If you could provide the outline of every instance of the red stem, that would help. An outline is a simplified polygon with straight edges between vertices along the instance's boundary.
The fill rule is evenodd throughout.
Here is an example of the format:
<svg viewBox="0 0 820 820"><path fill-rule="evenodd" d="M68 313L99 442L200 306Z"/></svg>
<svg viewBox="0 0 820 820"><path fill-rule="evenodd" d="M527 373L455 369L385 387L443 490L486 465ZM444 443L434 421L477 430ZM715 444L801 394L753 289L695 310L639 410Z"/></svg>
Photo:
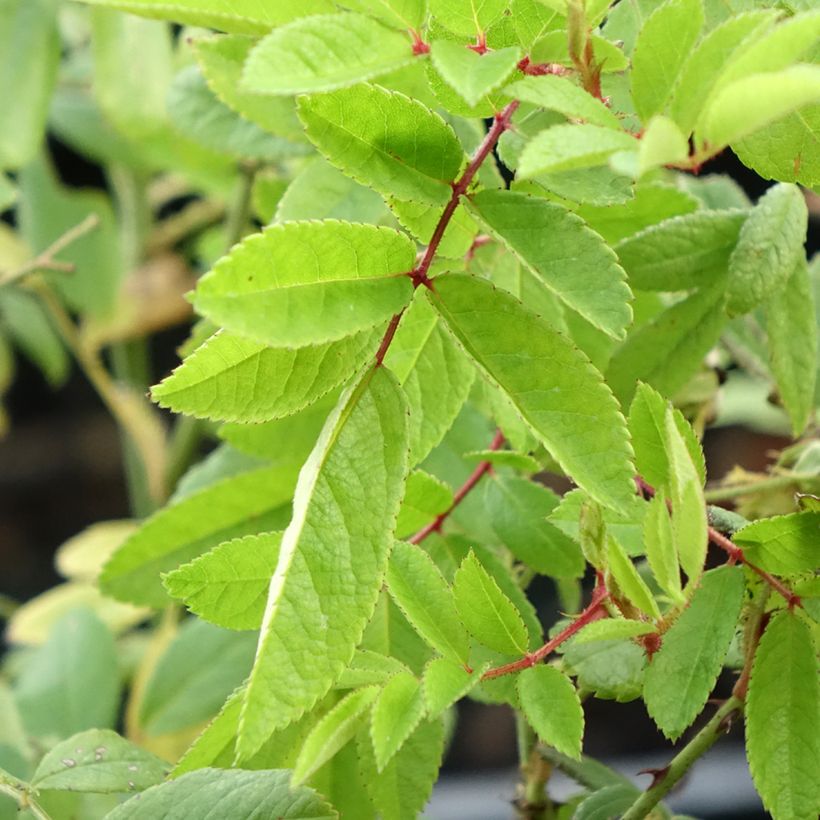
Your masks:
<svg viewBox="0 0 820 820"><path fill-rule="evenodd" d="M710 541L728 554L731 563L739 562L744 564L761 578L783 597L790 608L801 605L801 598L781 581L747 559L742 549L733 543L729 538L710 526L708 530L708 537ZM635 482L640 491L646 496L651 497L655 496L655 489L640 476L635 476Z"/></svg>
<svg viewBox="0 0 820 820"><path fill-rule="evenodd" d="M468 478L455 493L453 501L449 508L440 514L431 522L407 540L412 544L419 544L432 533L439 531L446 520L478 483L484 475L491 470L493 464L489 461L481 461ZM500 449L504 442L504 435L498 430L488 448L494 451Z"/></svg>
<svg viewBox="0 0 820 820"><path fill-rule="evenodd" d="M602 574L599 572L589 605L579 614L573 622L539 649L514 662L490 669L482 675L481 680L491 679L513 673L533 666L542 661L563 643L587 625L603 617L606 613L604 603L609 594Z"/></svg>

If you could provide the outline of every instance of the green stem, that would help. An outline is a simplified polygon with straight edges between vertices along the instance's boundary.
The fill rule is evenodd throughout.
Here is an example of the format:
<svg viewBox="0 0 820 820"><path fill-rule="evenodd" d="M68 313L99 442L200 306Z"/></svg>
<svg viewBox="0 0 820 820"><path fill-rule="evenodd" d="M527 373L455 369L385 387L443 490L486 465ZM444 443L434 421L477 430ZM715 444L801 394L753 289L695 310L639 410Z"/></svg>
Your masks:
<svg viewBox="0 0 820 820"><path fill-rule="evenodd" d="M188 416L183 415L178 418L173 428L169 445L169 452L166 473L166 486L169 494L174 490L179 480L187 470L192 463L199 450L199 445L202 438L203 424L201 420Z"/></svg>
<svg viewBox="0 0 820 820"><path fill-rule="evenodd" d="M31 787L23 781L4 771L0 771L0 793L5 794L15 800L18 805L20 812L28 810L38 820L51 820L50 816L37 802L34 797Z"/></svg>
<svg viewBox="0 0 820 820"><path fill-rule="evenodd" d="M239 186L235 200L227 215L225 226L226 240L226 249L229 250L243 238L249 219L251 200L253 185L258 168L255 164L247 164L240 167L240 175Z"/></svg>
<svg viewBox="0 0 820 820"><path fill-rule="evenodd" d="M743 705L741 700L733 696L727 700L701 730L673 759L657 782L641 795L623 816L621 820L643 820L652 810L671 790L689 769L726 731L725 723L734 713L742 711Z"/></svg>
<svg viewBox="0 0 820 820"><path fill-rule="evenodd" d="M724 486L706 490L705 499L708 503L729 500L748 495L767 492L773 490L786 488L817 477L803 474L791 474L775 476L748 484Z"/></svg>
<svg viewBox="0 0 820 820"><path fill-rule="evenodd" d="M523 820L549 820L553 815L553 808L547 793L546 785L551 774L552 766L539 752L537 738L534 731L522 713L516 711L516 732L521 780L519 798L516 802L519 815Z"/></svg>

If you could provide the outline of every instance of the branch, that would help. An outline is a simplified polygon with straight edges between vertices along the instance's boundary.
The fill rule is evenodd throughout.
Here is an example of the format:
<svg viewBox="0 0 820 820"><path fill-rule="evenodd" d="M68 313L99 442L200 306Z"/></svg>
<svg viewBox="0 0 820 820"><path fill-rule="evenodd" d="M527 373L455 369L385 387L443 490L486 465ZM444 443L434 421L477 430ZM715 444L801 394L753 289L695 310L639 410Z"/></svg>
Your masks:
<svg viewBox="0 0 820 820"><path fill-rule="evenodd" d="M481 461L461 487L455 492L453 501L449 508L440 514L429 524L420 530L407 541L412 544L419 544L432 533L440 531L443 524L485 474L491 470L493 464L489 461ZM500 449L504 442L504 435L498 430L488 448L494 451Z"/></svg>
<svg viewBox="0 0 820 820"><path fill-rule="evenodd" d="M675 785L694 763L701 756L724 734L728 731L734 713L742 711L743 705L741 700L734 696L725 702L705 726L673 759L656 782L639 797L623 816L621 820L642 820L648 816L652 810Z"/></svg>
<svg viewBox="0 0 820 820"><path fill-rule="evenodd" d="M588 624L601 618L606 614L605 603L609 595L603 576L599 571L594 590L589 604L575 619L570 625L536 651L528 654L516 661L490 669L482 675L481 680L486 680L517 672L535 665L543 660L562 644Z"/></svg>
<svg viewBox="0 0 820 820"><path fill-rule="evenodd" d="M706 502L724 501L771 490L787 488L793 485L798 485L805 481L817 480L817 476L806 474L795 473L791 474L773 476L746 484L739 484L717 487L705 491Z"/></svg>
<svg viewBox="0 0 820 820"><path fill-rule="evenodd" d="M86 235L99 226L100 220L97 214L90 214L81 222L68 230L43 251L18 269L0 278L0 286L4 286L20 280L33 273L40 271L52 271L66 273L72 273L76 269L73 264L55 259L56 256L76 241Z"/></svg>

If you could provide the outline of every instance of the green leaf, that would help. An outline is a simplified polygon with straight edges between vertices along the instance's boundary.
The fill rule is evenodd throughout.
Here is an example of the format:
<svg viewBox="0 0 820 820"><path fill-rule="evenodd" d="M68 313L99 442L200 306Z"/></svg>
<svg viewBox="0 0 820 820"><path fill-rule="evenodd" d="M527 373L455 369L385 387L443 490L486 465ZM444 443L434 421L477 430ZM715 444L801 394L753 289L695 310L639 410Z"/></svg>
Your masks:
<svg viewBox="0 0 820 820"><path fill-rule="evenodd" d="M617 541L610 536L607 540L607 561L608 569L622 594L647 616L655 619L660 618L660 611L652 593L623 549Z"/></svg>
<svg viewBox="0 0 820 820"><path fill-rule="evenodd" d="M409 460L411 465L419 463L438 445L455 420L466 400L475 377L475 368L446 330L442 319L425 298L419 294L404 315L385 359L385 363L397 377L410 406L409 430L410 440Z"/></svg>
<svg viewBox="0 0 820 820"><path fill-rule="evenodd" d="M27 732L38 737L52 736L67 737L86 729L111 727L115 724L120 696L120 676L114 639L102 622L89 609L76 609L64 615L54 626L47 641L30 656L16 680L14 692Z"/></svg>
<svg viewBox="0 0 820 820"><path fill-rule="evenodd" d="M501 18L508 4L508 0L429 0L430 12L440 24L454 33L468 36L484 32L490 26Z"/></svg>
<svg viewBox="0 0 820 820"><path fill-rule="evenodd" d="M744 595L743 569L736 567L724 566L705 572L687 607L664 635L661 648L653 657L645 675L644 698L649 713L666 736L672 739L679 737L701 711L716 682L734 634Z"/></svg>
<svg viewBox="0 0 820 820"><path fill-rule="evenodd" d="M430 717L435 718L467 694L479 681L481 676L488 666L485 664L470 673L460 664L455 662L448 658L435 658L429 662L425 668L422 682L427 710Z"/></svg>
<svg viewBox="0 0 820 820"><path fill-rule="evenodd" d="M755 654L746 703L746 748L753 780L766 808L776 820L814 817L820 808L820 787L816 775L820 762L820 687L815 656L809 630L793 612L785 611L775 615L765 631Z"/></svg>
<svg viewBox="0 0 820 820"><path fill-rule="evenodd" d="M158 607L166 606L169 598L162 586L161 575L201 555L218 544L231 538L281 527L288 512L287 505L291 498L295 481L296 468L287 464L283 467L262 467L227 478L197 491L178 502L162 509L150 518L123 544L106 564L100 577L101 588L107 594L119 600Z"/></svg>
<svg viewBox="0 0 820 820"><path fill-rule="evenodd" d="M387 196L443 206L451 196L450 182L456 178L465 161L464 153L452 129L437 115L420 103L402 94L371 85L364 84L330 93L301 97L298 101L298 112L309 138L330 162L351 177Z"/></svg>
<svg viewBox="0 0 820 820"><path fill-rule="evenodd" d="M211 90L224 104L247 120L259 126L269 133L294 142L290 150L310 150L303 137L300 124L296 116L294 100L287 98L274 98L269 95L259 94L247 91L241 86L242 71L248 56L256 41L249 37L237 35L204 38L194 41L193 46L197 60Z"/></svg>
<svg viewBox="0 0 820 820"><path fill-rule="evenodd" d="M449 509L453 502L453 494L450 487L430 474L420 470L414 470L408 477L405 492L396 527L396 533L399 538L413 534L432 521L440 514Z"/></svg>
<svg viewBox="0 0 820 820"><path fill-rule="evenodd" d="M582 554L574 541L545 518L557 505L559 499L550 491L538 483L515 477L500 477L488 483L485 497L493 528L500 539L513 555L538 573L558 578L573 578L582 576L585 566Z"/></svg>
<svg viewBox="0 0 820 820"><path fill-rule="evenodd" d="M431 47L431 57L432 63L445 82L471 106L476 106L485 95L501 87L513 73L521 56L520 50L516 47L510 47L479 54L463 44L447 40L436 40Z"/></svg>
<svg viewBox="0 0 820 820"><path fill-rule="evenodd" d="M466 350L509 397L522 417L567 473L598 501L618 509L633 497L631 454L624 421L615 401L596 370L576 348L513 297L481 280L463 275L450 274L436 281L432 302L445 319L449 328Z"/></svg>
<svg viewBox="0 0 820 820"><path fill-rule="evenodd" d="M293 771L292 782L298 785L302 784L317 771L354 737L365 720L366 714L382 690L377 686L369 686L350 693L323 717L312 730L302 745Z"/></svg>
<svg viewBox="0 0 820 820"><path fill-rule="evenodd" d="M687 138L673 121L667 117L660 115L654 115L650 120L642 136L637 157L637 175L641 176L654 169L670 163L680 163L686 160L689 154L689 146Z"/></svg>
<svg viewBox="0 0 820 820"><path fill-rule="evenodd" d="M197 66L189 66L177 74L169 90L167 104L172 126L180 133L211 150L240 159L256 160L260 162L281 160L304 153L304 147L269 133L255 123L246 120L220 100L209 87L205 78Z"/></svg>
<svg viewBox="0 0 820 820"><path fill-rule="evenodd" d="M644 649L632 640L597 641L586 644L579 644L574 640L565 645L564 654L565 670L568 674L577 675L577 684L580 688L593 692L598 698L615 700L622 703L634 700L641 696L646 660Z"/></svg>
<svg viewBox="0 0 820 820"><path fill-rule="evenodd" d="M387 585L391 596L416 630L429 644L443 655L463 665L467 663L469 652L469 638L459 617L451 589L430 557L422 548L398 541L394 546L387 572Z"/></svg>
<svg viewBox="0 0 820 820"><path fill-rule="evenodd" d="M676 603L683 603L678 556L675 543L675 534L672 521L669 515L666 498L661 492L650 500L644 522L644 535L646 556L655 579L663 591Z"/></svg>
<svg viewBox="0 0 820 820"><path fill-rule="evenodd" d="M168 773L168 765L162 760L149 752L139 748L112 731L104 729L91 729L71 737L54 746L41 760L31 780L31 785L39 790L65 790L77 792L108 793L122 793L132 791L141 791L162 781Z"/></svg>
<svg viewBox="0 0 820 820"><path fill-rule="evenodd" d="M569 118L586 121L587 123L621 130L620 120L606 105L568 78L554 75L527 77L512 84L506 91L513 97L551 111L556 111Z"/></svg>
<svg viewBox="0 0 820 820"><path fill-rule="evenodd" d="M4 121L8 124L0 134L0 168L17 168L23 166L37 154L43 139L49 103L60 59L60 43L57 25L57 0L6 0L0 9L0 97L3 101Z"/></svg>
<svg viewBox="0 0 820 820"><path fill-rule="evenodd" d="M277 564L281 541L281 533L267 533L228 541L164 576L163 583L170 595L185 602L188 609L211 623L230 629L258 629L261 625L269 583Z"/></svg>
<svg viewBox="0 0 820 820"><path fill-rule="evenodd" d="M673 93L669 108L671 116L685 134L689 134L694 128L704 104L726 65L770 26L775 17L774 10L751 11L731 17L706 35L693 51L683 67Z"/></svg>
<svg viewBox="0 0 820 820"><path fill-rule="evenodd" d="M226 770L207 768L187 773L172 781L153 787L123 804L107 815L107 820L173 820L181 810L190 816L204 817L215 813L223 820L247 820L251 817L275 817L279 820L338 820L339 814L312 790L303 786L294 788L290 783L291 772L287 770L270 770L250 771L238 769Z"/></svg>
<svg viewBox="0 0 820 820"><path fill-rule="evenodd" d="M426 705L420 681L410 673L398 673L387 682L374 705L371 719L370 734L373 745L377 770L381 773L407 740L423 718L426 711Z"/></svg>
<svg viewBox="0 0 820 820"><path fill-rule="evenodd" d="M738 242L729 260L729 295L727 308L731 314L746 313L766 298L785 285L802 255L807 228L807 206L799 189L796 185L780 184L769 189L759 200L741 229Z"/></svg>
<svg viewBox="0 0 820 820"><path fill-rule="evenodd" d="M294 497L294 516L283 536L279 561L273 576L255 663L248 684L237 748L240 759L246 759L256 751L273 730L285 726L326 693L348 663L374 610L383 579L405 478L407 443L406 408L397 383L385 368L374 368L343 395L300 474ZM294 644L295 633L304 637ZM306 656L305 644L312 648Z"/></svg>
<svg viewBox="0 0 820 820"><path fill-rule="evenodd" d="M630 334L626 341L615 353L606 372L606 379L614 393L624 404L630 402L639 381L646 382L664 395L674 395L700 367L704 357L717 341L727 321L723 307L725 299L723 282L719 281L716 285L698 291L668 308Z"/></svg>
<svg viewBox="0 0 820 820"><path fill-rule="evenodd" d="M528 179L547 173L605 165L612 154L619 151L637 150L638 144L632 135L606 127L590 124L566 125L554 126L540 133L526 145L520 157L517 173L519 179Z"/></svg>
<svg viewBox="0 0 820 820"><path fill-rule="evenodd" d="M499 652L522 655L527 653L529 646L529 635L520 613L477 559L474 553L470 552L456 572L453 583L453 593L457 610L463 622L472 635L481 643Z"/></svg>
<svg viewBox="0 0 820 820"><path fill-rule="evenodd" d="M297 222L272 226L246 239L199 281L194 297L194 304L200 313L231 331L270 345L295 347L332 341L375 326L403 308L412 295L412 283L406 274L414 267L415 249L410 239L392 229L329 220L321 222Z"/></svg>
<svg viewBox="0 0 820 820"><path fill-rule="evenodd" d="M570 679L557 669L546 665L538 665L525 670L518 676L517 687L523 712L541 740L546 744L574 759L580 759L584 727L584 716L578 695Z"/></svg>
<svg viewBox="0 0 820 820"><path fill-rule="evenodd" d="M590 623L583 628L575 639L575 644L579 645L604 640L618 640L646 635L656 631L655 625L647 622L620 618L607 618Z"/></svg>
<svg viewBox="0 0 820 820"><path fill-rule="evenodd" d="M195 26L211 27L224 31L248 34L265 34L273 27L305 14L314 14L332 10L330 0L279 0L274 4L261 4L256 0L81 0L88 4L118 9L148 17L162 19Z"/></svg>
<svg viewBox="0 0 820 820"><path fill-rule="evenodd" d="M615 250L629 278L630 285L636 289L656 291L680 291L707 286L726 275L730 258L747 215L737 211L710 210L696 212L672 218L646 228L616 245Z"/></svg>
<svg viewBox="0 0 820 820"><path fill-rule="evenodd" d="M382 772L377 771L371 739L363 732L359 737L358 746L361 776L375 806L383 820L412 820L417 817L428 800L437 777L444 749L445 738L443 722L440 718L422 722Z"/></svg>
<svg viewBox="0 0 820 820"><path fill-rule="evenodd" d="M748 76L728 85L719 92L703 113L697 137L707 144L711 153L717 152L720 148L748 136L766 125L781 118L806 105L820 101L820 67L807 65L796 65L777 72Z"/></svg>
<svg viewBox="0 0 820 820"><path fill-rule="evenodd" d="M360 646L361 650L367 650L391 656L415 673L420 674L432 654L431 650L389 595L387 590L383 589L379 597L375 613L368 624Z"/></svg>
<svg viewBox="0 0 820 820"><path fill-rule="evenodd" d="M632 784L613 784L605 787L592 793L578 804L572 816L574 820L608 820L609 818L621 816L628 810L642 793Z"/></svg>
<svg viewBox="0 0 820 820"><path fill-rule="evenodd" d="M252 91L283 95L328 91L340 88L390 72L412 61L413 53L410 37L385 27L369 17L352 12L303 18L276 29L266 37L250 52L243 74L243 87Z"/></svg>
<svg viewBox="0 0 820 820"><path fill-rule="evenodd" d="M733 541L742 548L749 561L772 573L788 576L814 572L820 564L820 511L808 511L762 519L746 525L733 535Z"/></svg>
<svg viewBox="0 0 820 820"><path fill-rule="evenodd" d="M334 342L297 348L273 347L222 331L215 334L191 353L173 373L152 389L152 397L160 406L200 418L247 423L268 421L298 412L343 383L374 355L380 336L380 331L366 330Z"/></svg>
<svg viewBox="0 0 820 820"><path fill-rule="evenodd" d="M667 0L649 16L640 31L632 57L631 90L635 108L642 122L647 123L653 115L663 112L672 96L681 71L692 51L703 25L703 8L701 0Z"/></svg>
<svg viewBox="0 0 820 820"><path fill-rule="evenodd" d="M462 456L467 460L477 462L486 461L495 466L508 467L529 474L539 472L540 466L539 460L525 453L509 450L478 450L466 453Z"/></svg>
<svg viewBox="0 0 820 820"><path fill-rule="evenodd" d="M408 672L407 666L395 658L365 649L357 649L349 665L336 683L335 688L354 688L376 683L383 684L390 678L398 673Z"/></svg>
<svg viewBox="0 0 820 820"><path fill-rule="evenodd" d="M670 470L670 497L673 514L672 525L675 544L680 564L687 576L690 584L694 584L702 572L708 547L708 526L703 488L703 480L681 434L670 406L666 412L664 427L664 444Z"/></svg>
<svg viewBox="0 0 820 820"><path fill-rule="evenodd" d="M808 423L813 406L818 363L817 351L818 345L817 322L815 310L815 302L807 267L804 260L800 258L791 274L782 287L776 288L765 302L766 324L771 368L776 380L780 397L790 416L794 437L800 436Z"/></svg>
<svg viewBox="0 0 820 820"><path fill-rule="evenodd" d="M185 622L158 662L147 684L140 704L139 719L141 728L151 737L166 734L199 724L216 714L227 697L245 679L253 660L256 636L252 634L237 634L194 619Z"/></svg>
<svg viewBox="0 0 820 820"><path fill-rule="evenodd" d="M574 214L557 204L523 194L505 191L484 191L471 198L472 209L493 234L520 258L537 279L565 303L597 327L615 338L624 338L626 326L632 322L631 293L625 282L624 273L611 249Z"/></svg>
<svg viewBox="0 0 820 820"><path fill-rule="evenodd" d="M368 0L341 0L340 4L346 8L368 14L379 19L396 28L420 30L427 16L427 0L378 0L375 4Z"/></svg>

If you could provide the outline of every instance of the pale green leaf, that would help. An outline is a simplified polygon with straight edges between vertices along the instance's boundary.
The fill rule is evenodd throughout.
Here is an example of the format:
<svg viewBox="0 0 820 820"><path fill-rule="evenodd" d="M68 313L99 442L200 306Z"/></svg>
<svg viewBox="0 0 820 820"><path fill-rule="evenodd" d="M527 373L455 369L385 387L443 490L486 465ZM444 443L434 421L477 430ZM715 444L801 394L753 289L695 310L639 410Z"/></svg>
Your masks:
<svg viewBox="0 0 820 820"><path fill-rule="evenodd" d="M457 610L463 622L472 635L481 643L498 652L523 655L529 649L529 635L520 613L477 559L472 551L464 560L454 576L453 593Z"/></svg>
<svg viewBox="0 0 820 820"><path fill-rule="evenodd" d="M411 297L412 284L407 274L414 267L415 249L409 238L391 229L329 220L321 222L297 222L272 226L246 239L199 281L194 297L194 304L200 313L231 331L274 346L299 346L329 342L375 326L401 310Z"/></svg>
<svg viewBox="0 0 820 820"><path fill-rule="evenodd" d="M172 781L155 786L121 805L107 815L107 820L173 820L180 817L180 812L189 817L217 816L222 820L247 820L252 817L286 820L338 820L339 814L315 792L307 787L293 787L290 782L291 772L287 770L268 770L250 771L238 769L204 769L187 773Z"/></svg>
<svg viewBox="0 0 820 820"><path fill-rule="evenodd" d="M805 200L797 185L779 184L769 189L759 200L740 230L738 242L729 260L729 296L727 308L732 315L748 312L764 299L785 285L803 254L803 246L806 236L808 215Z"/></svg>
<svg viewBox="0 0 820 820"><path fill-rule="evenodd" d="M366 718L366 714L381 691L378 686L369 686L350 693L323 717L312 730L302 745L293 772L292 781L298 785L303 783L328 761L344 746L353 739Z"/></svg>
<svg viewBox="0 0 820 820"><path fill-rule="evenodd" d="M598 641L579 645L574 640L565 645L564 654L565 671L569 674L577 676L577 685L582 689L591 691L599 698L627 702L634 700L641 695L646 662L645 650L633 640L620 640Z"/></svg>
<svg viewBox="0 0 820 820"><path fill-rule="evenodd" d="M150 736L162 735L197 725L215 715L231 692L245 679L252 663L256 638L255 634L231 632L192 618L184 623L157 663L145 688L139 707L139 726Z"/></svg>
<svg viewBox="0 0 820 820"><path fill-rule="evenodd" d="M802 512L758 520L741 528L733 536L733 541L742 548L749 561L770 572L780 575L794 575L815 572L820 565L820 511L807 510Z"/></svg>
<svg viewBox="0 0 820 820"><path fill-rule="evenodd" d="M547 173L605 165L612 154L619 151L636 150L639 146L634 137L628 133L593 124L568 124L554 126L540 133L526 145L520 157L517 174L520 179L528 179Z"/></svg>
<svg viewBox="0 0 820 820"><path fill-rule="evenodd" d="M573 66L568 47L568 31L563 29L549 31L545 34L534 44L530 54L533 63L557 63L569 67ZM629 63L619 44L610 41L592 32L589 39L592 50L595 64L601 66L602 73L622 72L628 67Z"/></svg>
<svg viewBox="0 0 820 820"><path fill-rule="evenodd" d="M493 529L510 552L529 567L542 574L558 578L580 577L584 570L583 557L575 542L550 522L546 518L558 504L558 498L546 488L534 482L515 477L498 477L495 481L487 482L485 498Z"/></svg>
<svg viewBox="0 0 820 820"><path fill-rule="evenodd" d="M281 467L264 467L224 479L162 509L146 521L117 551L104 567L100 580L102 591L119 600L158 607L165 606L169 601L161 582L161 574L195 558L220 543L234 537L280 528L287 521L288 507L296 477L296 469L292 464Z"/></svg>
<svg viewBox="0 0 820 820"><path fill-rule="evenodd" d="M40 790L65 790L77 792L108 793L120 793L144 790L164 780L169 768L165 762L149 752L134 745L113 731L105 729L91 729L71 737L54 746L41 760L31 779L32 786Z"/></svg>
<svg viewBox="0 0 820 820"><path fill-rule="evenodd" d="M469 651L469 639L456 609L452 591L428 554L420 547L398 541L394 546L387 572L387 584L390 594L415 629L429 644L443 655L462 664L467 662Z"/></svg>
<svg viewBox="0 0 820 820"><path fill-rule="evenodd" d="M683 603L680 575L673 524L668 511L666 497L661 493L657 493L650 501L644 521L644 536L646 556L654 577L661 589L677 603Z"/></svg>
<svg viewBox="0 0 820 820"><path fill-rule="evenodd" d="M633 497L631 454L624 421L617 404L599 374L576 348L513 297L479 279L449 273L437 281L431 301L445 319L449 328L467 351L510 398L517 410L559 463L576 482L602 503L617 509Z"/></svg>
<svg viewBox="0 0 820 820"><path fill-rule="evenodd" d="M449 509L453 502L453 494L450 487L430 474L420 470L414 470L408 477L404 495L396 526L396 534L399 538L413 534L432 521L440 514Z"/></svg>
<svg viewBox="0 0 820 820"><path fill-rule="evenodd" d="M55 566L62 576L71 580L88 581L95 581L106 561L139 526L135 520L125 519L122 520L99 521L87 527L60 545L55 554Z"/></svg>
<svg viewBox="0 0 820 820"><path fill-rule="evenodd" d="M398 752L424 716L426 709L424 694L419 680L410 673L399 673L390 679L381 691L373 707L370 729L370 734L373 745L377 770L381 773Z"/></svg>
<svg viewBox="0 0 820 820"><path fill-rule="evenodd" d="M412 466L421 462L440 442L452 425L467 398L475 376L475 368L446 330L442 319L423 296L419 294L404 315L385 359L385 363L397 377L410 406L409 430L410 438L409 462Z"/></svg>
<svg viewBox="0 0 820 820"><path fill-rule="evenodd" d="M706 35L693 51L683 67L669 107L670 115L685 134L689 134L694 128L704 104L719 78L722 70L734 55L742 53L743 49L767 29L775 18L773 10L759 10L737 15L728 19Z"/></svg>
<svg viewBox="0 0 820 820"><path fill-rule="evenodd" d="M424 22L427 15L427 0L374 0L339 0L339 5L352 10L368 14L397 28L419 30Z"/></svg>
<svg viewBox="0 0 820 820"><path fill-rule="evenodd" d="M273 135L294 141L291 150L303 149L306 153L309 149L305 142L300 124L296 116L294 101L290 98L278 98L246 91L240 84L243 66L256 41L252 38L239 35L203 38L195 41L193 47L197 60L211 90L223 103L246 119Z"/></svg>
<svg viewBox="0 0 820 820"><path fill-rule="evenodd" d="M538 665L525 670L518 676L517 687L523 712L541 740L546 744L576 760L580 758L584 726L584 717L579 698L574 686L567 676L554 667L543 665Z"/></svg>
<svg viewBox="0 0 820 820"><path fill-rule="evenodd" d="M689 604L664 635L661 648L653 657L645 675L644 698L649 713L666 736L674 739L679 737L701 711L716 681L735 631L744 593L743 569L736 567L724 566L705 572Z"/></svg>
<svg viewBox="0 0 820 820"><path fill-rule="evenodd" d="M635 108L643 123L647 123L653 115L663 112L672 96L682 68L689 57L703 26L703 8L701 0L668 0L657 8L647 19L640 30L632 57L631 90Z"/></svg>
<svg viewBox="0 0 820 820"><path fill-rule="evenodd" d="M574 641L577 646L603 640L618 640L637 637L655 632L656 628L654 624L646 622L621 618L605 618L593 622L584 627L578 634Z"/></svg>
<svg viewBox="0 0 820 820"><path fill-rule="evenodd" d="M552 111L556 111L569 118L585 121L592 124L621 130L621 124L618 118L606 105L568 78L555 75L527 77L514 83L506 90L512 97Z"/></svg>
<svg viewBox="0 0 820 820"><path fill-rule="evenodd" d="M200 418L247 423L268 421L298 412L343 383L374 355L381 334L379 330L366 330L334 342L295 348L273 347L222 331L215 334L191 353L173 373L152 389L152 397L160 406Z"/></svg>
<svg viewBox="0 0 820 820"><path fill-rule="evenodd" d="M615 249L633 287L641 290L674 291L686 290L706 286L726 275L730 256L737 243L739 234L747 216L741 211L708 210L695 212L672 218L646 228L620 242Z"/></svg>
<svg viewBox="0 0 820 820"><path fill-rule="evenodd" d="M766 323L771 368L776 380L780 397L790 416L793 434L799 437L808 423L813 406L818 363L817 359L818 335L815 302L807 267L801 256L791 274L782 286L772 292L765 303Z"/></svg>
<svg viewBox="0 0 820 820"><path fill-rule="evenodd" d="M405 673L409 671L406 665L392 657L365 649L357 649L350 663L334 686L338 689L347 688L355 688L372 684L383 684L390 678L399 673Z"/></svg>
<svg viewBox="0 0 820 820"><path fill-rule="evenodd" d="M508 467L529 474L537 472L540 466L539 461L528 454L511 450L479 450L465 453L463 457L467 460L477 462L486 461L495 466Z"/></svg>
<svg viewBox="0 0 820 820"><path fill-rule="evenodd" d="M47 641L28 658L14 684L15 698L28 734L38 737L67 737L86 729L111 727L115 724L120 696L120 673L114 639L102 622L89 609L76 609L64 615L54 626Z"/></svg>
<svg viewBox="0 0 820 820"><path fill-rule="evenodd" d="M475 35L484 31L502 16L508 4L508 0L429 0L430 13L446 28L458 34L465 35Z"/></svg>
<svg viewBox="0 0 820 820"><path fill-rule="evenodd" d="M520 258L540 281L565 303L597 327L615 338L623 338L626 327L632 322L631 293L625 281L624 273L611 249L574 214L557 204L523 194L504 191L484 191L471 198L472 208L492 233Z"/></svg>
<svg viewBox="0 0 820 820"><path fill-rule="evenodd" d="M359 737L358 746L361 776L373 802L383 820L415 820L429 798L436 780L444 751L445 734L443 722L441 718L422 722L382 772L377 771L371 739L363 732Z"/></svg>
<svg viewBox="0 0 820 820"><path fill-rule="evenodd" d="M764 633L756 652L751 674L746 705L746 748L753 780L765 806L776 820L815 817L820 809L820 782L816 776L820 764L820 681L809 629L793 612L785 611L775 615Z"/></svg>
<svg viewBox="0 0 820 820"><path fill-rule="evenodd" d="M637 171L639 176L664 165L683 162L688 157L689 151L688 139L670 118L660 115L654 115L650 120L642 136L638 153Z"/></svg>
<svg viewBox="0 0 820 820"><path fill-rule="evenodd" d="M690 584L694 584L702 572L708 545L708 526L703 489L703 479L682 436L671 407L667 407L664 423L664 446L668 460L670 475L670 498L673 513L672 526L679 563L688 577Z"/></svg>
<svg viewBox="0 0 820 820"><path fill-rule="evenodd" d="M267 533L260 535L253 535L223 543L201 556L164 576L162 582L170 595L183 601L188 609L211 623L230 629L258 629L261 625L269 583L277 564L281 541L281 533Z"/></svg>
<svg viewBox="0 0 820 820"><path fill-rule="evenodd" d="M748 76L729 84L718 93L703 113L698 130L698 139L706 143L713 154L722 147L744 138L765 126L805 106L820 101L820 66L797 65L775 72Z"/></svg>
<svg viewBox="0 0 820 820"><path fill-rule="evenodd" d="M290 723L326 693L348 663L374 610L385 572L406 473L407 432L405 403L397 383L386 368L375 368L344 393L301 472L295 493L293 518L283 536L279 561L272 580L256 658L249 681L237 747L240 758L252 756L272 731Z"/></svg>
<svg viewBox="0 0 820 820"><path fill-rule="evenodd" d="M471 106L475 106L487 94L501 87L513 73L521 56L520 50L514 46L479 54L462 44L448 40L438 40L432 43L431 52L432 63L445 82Z"/></svg>
<svg viewBox="0 0 820 820"><path fill-rule="evenodd" d="M19 168L35 157L43 139L49 103L60 59L60 45L57 24L57 0L5 0L0 9L0 97L3 101L3 115L5 126L0 134L0 168Z"/></svg>
<svg viewBox="0 0 820 820"><path fill-rule="evenodd" d="M274 30L252 50L245 65L242 82L246 90L284 95L333 90L381 75L401 67L413 59L412 43L408 36L387 28L369 17L353 13L341 13L299 19Z"/></svg>
<svg viewBox="0 0 820 820"><path fill-rule="evenodd" d="M298 102L298 111L308 137L331 163L359 182L372 187L381 193L401 199L444 205L452 193L449 183L456 178L465 160L463 151L452 129L437 115L420 103L402 94L371 85L361 85L327 94L301 97Z"/></svg>
<svg viewBox="0 0 820 820"><path fill-rule="evenodd" d="M670 471L669 458L666 451L666 413L671 404L647 384L639 383L629 411L629 428L635 452L638 473L657 489L668 489L670 485ZM697 469L701 484L705 483L706 473L703 453L699 442L691 426L677 408L672 408L675 424Z"/></svg>
<svg viewBox="0 0 820 820"><path fill-rule="evenodd" d="M467 694L479 681L487 666L483 665L470 673L461 665L448 658L435 658L429 662L425 668L422 682L427 709L430 717L435 718Z"/></svg>
<svg viewBox="0 0 820 820"><path fill-rule="evenodd" d="M213 27L220 30L248 34L266 34L272 27L306 14L314 14L333 10L332 4L327 0L278 0L274 3L261 3L257 0L81 0L89 4L117 9L148 17L162 19L197 26Z"/></svg>
<svg viewBox="0 0 820 820"><path fill-rule="evenodd" d="M634 331L614 354L606 371L606 379L614 393L624 404L630 402L639 381L644 381L664 395L672 395L685 384L701 365L704 357L718 340L727 320L724 310L724 283L719 280L716 285L701 290L674 304Z"/></svg>
<svg viewBox="0 0 820 820"><path fill-rule="evenodd" d="M639 574L635 566L617 541L610 536L607 540L607 567L621 593L648 617L656 619L660 617L660 610L651 591Z"/></svg>

